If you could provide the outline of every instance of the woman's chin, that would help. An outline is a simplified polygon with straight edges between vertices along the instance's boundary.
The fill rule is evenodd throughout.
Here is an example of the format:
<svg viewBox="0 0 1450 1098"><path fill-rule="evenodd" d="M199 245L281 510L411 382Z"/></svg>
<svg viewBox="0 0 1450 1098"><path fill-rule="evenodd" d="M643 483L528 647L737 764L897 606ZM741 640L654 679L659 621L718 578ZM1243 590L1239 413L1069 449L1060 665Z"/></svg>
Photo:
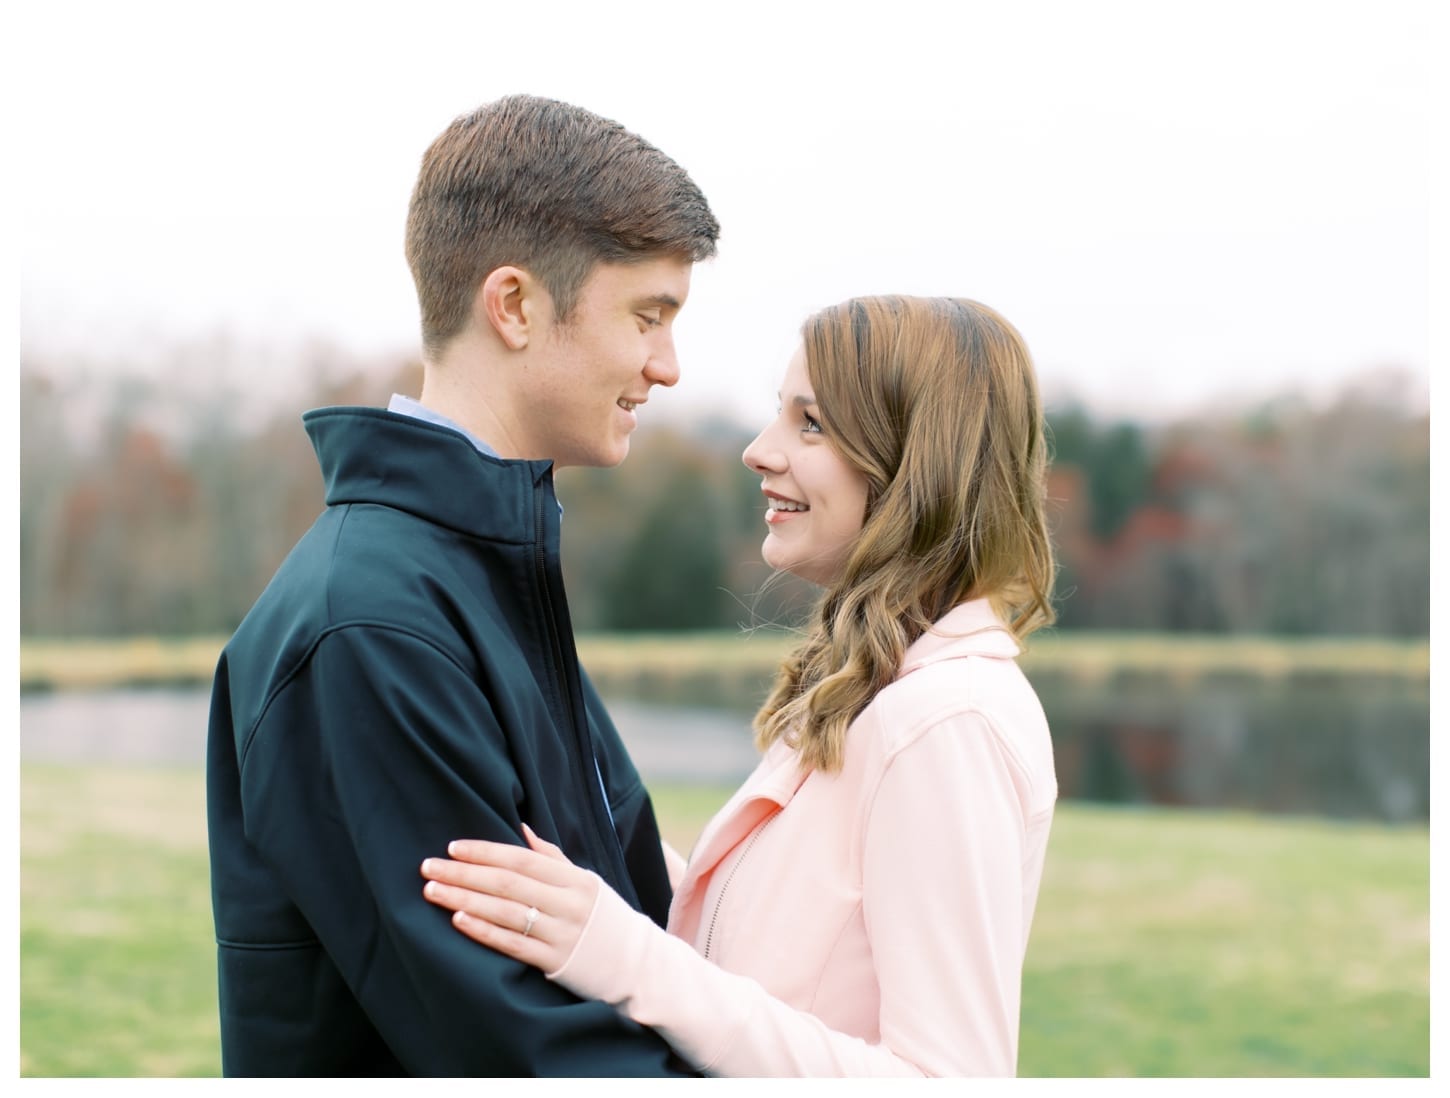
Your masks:
<svg viewBox="0 0 1450 1098"><path fill-rule="evenodd" d="M794 574L793 561L791 555L780 543L773 533L769 533L762 544L761 555L764 563L776 571Z"/></svg>

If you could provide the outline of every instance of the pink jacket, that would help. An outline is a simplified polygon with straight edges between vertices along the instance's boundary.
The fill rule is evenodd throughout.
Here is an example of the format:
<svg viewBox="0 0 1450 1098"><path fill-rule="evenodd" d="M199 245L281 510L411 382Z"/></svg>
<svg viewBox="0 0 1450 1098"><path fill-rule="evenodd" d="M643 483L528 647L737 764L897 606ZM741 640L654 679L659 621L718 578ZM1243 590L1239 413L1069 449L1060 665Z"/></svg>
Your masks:
<svg viewBox="0 0 1450 1098"><path fill-rule="evenodd" d="M849 730L844 768L836 774L801 771L794 752L778 743L703 832L675 893L667 935L603 886L578 947L552 979L658 1030L687 1060L708 1073L728 1076L1015 1075L1022 967L1057 794L1049 730L1035 694L1013 661L1020 649L984 600L956 607L908 650L897 680L878 694Z"/></svg>

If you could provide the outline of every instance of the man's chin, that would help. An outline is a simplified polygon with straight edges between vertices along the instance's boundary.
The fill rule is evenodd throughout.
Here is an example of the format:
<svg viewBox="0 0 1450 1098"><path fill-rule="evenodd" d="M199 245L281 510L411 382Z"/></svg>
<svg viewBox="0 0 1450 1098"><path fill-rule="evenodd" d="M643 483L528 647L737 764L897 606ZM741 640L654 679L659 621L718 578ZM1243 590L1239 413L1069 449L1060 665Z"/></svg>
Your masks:
<svg viewBox="0 0 1450 1098"><path fill-rule="evenodd" d="M612 448L606 460L600 463L602 467L617 467L628 457L630 450L630 436L626 436Z"/></svg>
<svg viewBox="0 0 1450 1098"><path fill-rule="evenodd" d="M626 437L622 442L609 447L589 452L576 452L568 457L554 458L555 469L573 467L608 468L618 467L629 454L629 441Z"/></svg>

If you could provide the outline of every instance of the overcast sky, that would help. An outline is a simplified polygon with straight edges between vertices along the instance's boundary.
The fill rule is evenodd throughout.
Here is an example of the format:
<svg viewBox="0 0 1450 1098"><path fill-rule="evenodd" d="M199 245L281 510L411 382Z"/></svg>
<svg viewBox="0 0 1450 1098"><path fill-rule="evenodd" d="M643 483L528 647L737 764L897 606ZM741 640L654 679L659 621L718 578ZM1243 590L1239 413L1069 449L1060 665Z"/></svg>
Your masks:
<svg viewBox="0 0 1450 1098"><path fill-rule="evenodd" d="M416 354L416 304L401 248L406 201L422 150L452 117L501 94L524 91L570 100L620 121L674 156L702 186L723 226L720 257L701 267L677 330L685 376L652 410L723 410L749 423L766 416L803 315L852 294L892 291L970 296L998 308L1024 332L1050 395L1075 391L1105 411L1163 416L1224 396L1268 394L1292 385L1323 393L1371 367L1406 367L1428 391L1427 271L1429 64L1444 65L1444 39L1434 0L1356 2L822 3L312 3L30 4L17 17L21 346L26 356L76 354L146 368L151 348L224 330L255 351L217 372L262 392L285 393L295 367L284 348L318 338L365 357Z"/></svg>

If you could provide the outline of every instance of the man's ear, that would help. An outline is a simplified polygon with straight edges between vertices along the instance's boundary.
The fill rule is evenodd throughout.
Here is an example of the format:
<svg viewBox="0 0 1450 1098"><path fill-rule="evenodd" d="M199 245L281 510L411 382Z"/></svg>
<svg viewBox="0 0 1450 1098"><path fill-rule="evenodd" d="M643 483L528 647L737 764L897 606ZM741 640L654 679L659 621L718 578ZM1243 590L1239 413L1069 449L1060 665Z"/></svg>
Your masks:
<svg viewBox="0 0 1450 1098"><path fill-rule="evenodd" d="M552 316L552 300L542 284L525 269L513 265L494 268L484 279L475 297L474 306L475 322L492 328L510 350L521 350L544 330L548 318Z"/></svg>

